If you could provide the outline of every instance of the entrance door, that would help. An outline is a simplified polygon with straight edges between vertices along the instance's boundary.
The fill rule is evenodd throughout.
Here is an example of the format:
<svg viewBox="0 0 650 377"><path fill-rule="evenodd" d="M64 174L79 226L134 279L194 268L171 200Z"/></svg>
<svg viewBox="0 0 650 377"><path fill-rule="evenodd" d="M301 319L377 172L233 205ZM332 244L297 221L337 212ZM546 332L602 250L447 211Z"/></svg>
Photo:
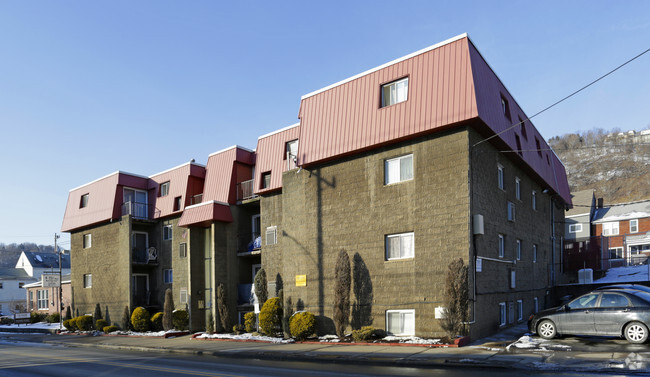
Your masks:
<svg viewBox="0 0 650 377"><path fill-rule="evenodd" d="M146 274L132 274L132 282L133 300L136 306L149 306L149 276Z"/></svg>

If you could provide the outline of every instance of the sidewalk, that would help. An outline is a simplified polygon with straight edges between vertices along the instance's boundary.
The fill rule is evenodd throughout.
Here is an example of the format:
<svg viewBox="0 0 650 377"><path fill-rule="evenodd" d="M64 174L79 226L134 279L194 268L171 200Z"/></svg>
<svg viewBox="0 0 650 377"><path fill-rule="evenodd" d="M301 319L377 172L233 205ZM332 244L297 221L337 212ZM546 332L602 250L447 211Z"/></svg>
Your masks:
<svg viewBox="0 0 650 377"><path fill-rule="evenodd" d="M314 362L324 362L421 367L449 367L512 368L522 370L565 371L635 373L648 373L650 369L650 347L643 347L648 352L598 352L572 351L559 345L541 342L538 338L521 338L526 331L525 327L519 326L505 330L494 336L476 341L469 346L457 348L391 346L387 345L344 345L332 343L308 344L300 343L282 344L193 339L189 336L165 339L154 337L56 335L46 339L45 343L79 347L94 347L138 351L219 356L234 358L252 358L270 360Z"/></svg>

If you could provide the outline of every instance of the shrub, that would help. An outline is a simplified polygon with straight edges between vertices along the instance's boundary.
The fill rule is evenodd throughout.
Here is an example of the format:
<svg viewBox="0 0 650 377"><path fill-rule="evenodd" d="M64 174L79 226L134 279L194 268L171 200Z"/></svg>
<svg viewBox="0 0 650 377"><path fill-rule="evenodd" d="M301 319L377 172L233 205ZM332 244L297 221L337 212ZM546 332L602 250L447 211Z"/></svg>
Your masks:
<svg viewBox="0 0 650 377"><path fill-rule="evenodd" d="M93 316L93 318L95 322L99 319L103 319L102 313L101 312L101 308L99 304L100 303L97 303L95 309Z"/></svg>
<svg viewBox="0 0 650 377"><path fill-rule="evenodd" d="M467 327L465 324L469 319L468 272L468 268L460 258L451 262L448 267L444 298L445 303L444 316L440 324L450 338L454 338L457 335L467 335Z"/></svg>
<svg viewBox="0 0 650 377"><path fill-rule="evenodd" d="M188 314L186 310L175 310L172 314L173 327L177 330L185 330L188 328L189 318Z"/></svg>
<svg viewBox="0 0 650 377"><path fill-rule="evenodd" d="M238 335L242 334L246 332L245 329L244 325L240 324L238 324L233 326L233 332Z"/></svg>
<svg viewBox="0 0 650 377"><path fill-rule="evenodd" d="M220 283L217 289L217 299L219 318L221 326L226 331L229 327L230 321L229 310L227 302L227 295L226 290L223 283Z"/></svg>
<svg viewBox="0 0 650 377"><path fill-rule="evenodd" d="M293 315L290 320L290 331L292 336L299 340L303 340L309 337L314 334L315 328L315 317L312 313L308 312L298 312Z"/></svg>
<svg viewBox="0 0 650 377"><path fill-rule="evenodd" d="M60 317L59 313L54 313L49 315L44 319L49 323L56 323L60 322Z"/></svg>
<svg viewBox="0 0 650 377"><path fill-rule="evenodd" d="M120 329L116 326L106 326L102 329L104 333L108 334L116 331Z"/></svg>
<svg viewBox="0 0 650 377"><path fill-rule="evenodd" d="M151 326L153 331L162 331L163 329L163 319L164 313L162 312L156 312L151 318Z"/></svg>
<svg viewBox="0 0 650 377"><path fill-rule="evenodd" d="M130 314L129 307L127 306L125 306L123 313L121 324L124 331L128 331L130 328Z"/></svg>
<svg viewBox="0 0 650 377"><path fill-rule="evenodd" d="M166 331L170 330L174 328L173 317L174 304L173 299L173 294L171 289L167 288L165 292L165 297L164 301L162 325L164 330Z"/></svg>
<svg viewBox="0 0 650 377"><path fill-rule="evenodd" d="M71 307L69 306L67 306L64 319L67 320L71 319L72 318L71 311Z"/></svg>
<svg viewBox="0 0 650 377"><path fill-rule="evenodd" d="M63 321L63 325L68 331L73 332L71 331L76 331L76 321L73 320L73 319L70 319Z"/></svg>
<svg viewBox="0 0 650 377"><path fill-rule="evenodd" d="M379 339L384 337L383 331L376 329L371 326L365 326L360 329L352 331L352 336L354 340L358 342L367 341L374 339Z"/></svg>
<svg viewBox="0 0 650 377"><path fill-rule="evenodd" d="M265 269L261 268L255 276L254 281L254 292L257 297L259 305L263 306L266 301L268 297L267 280Z"/></svg>
<svg viewBox="0 0 650 377"><path fill-rule="evenodd" d="M206 327L206 331L208 334L212 334L215 332L214 327L214 320L212 314L210 313L208 317L208 319Z"/></svg>
<svg viewBox="0 0 650 377"><path fill-rule="evenodd" d="M32 312L31 314L30 312L30 323L36 323L44 321L46 317L46 315L41 313L36 312Z"/></svg>
<svg viewBox="0 0 650 377"><path fill-rule="evenodd" d="M101 331L103 331L104 327L106 327L110 325L106 320L102 319L99 319L95 321L95 329Z"/></svg>
<svg viewBox="0 0 650 377"><path fill-rule="evenodd" d="M334 299L333 318L337 335L342 338L349 322L350 310L351 269L349 257L346 251L341 250L336 261L335 271L334 292Z"/></svg>
<svg viewBox="0 0 650 377"><path fill-rule="evenodd" d="M259 318L260 328L266 335L271 336L276 336L279 331L281 331L282 309L280 301L278 297L273 297L275 298L268 299L264 304L260 312Z"/></svg>
<svg viewBox="0 0 650 377"><path fill-rule="evenodd" d="M134 331L141 332L145 332L149 330L151 324L149 312L145 308L141 307L137 307L133 312L131 316L131 323L133 327Z"/></svg>
<svg viewBox="0 0 650 377"><path fill-rule="evenodd" d="M255 332L256 328L255 329L256 321L256 316L254 312L246 312L244 316L244 323L245 331L249 333Z"/></svg>
<svg viewBox="0 0 650 377"><path fill-rule="evenodd" d="M76 327L79 331L89 331L93 329L93 317L89 315L85 315L74 318Z"/></svg>

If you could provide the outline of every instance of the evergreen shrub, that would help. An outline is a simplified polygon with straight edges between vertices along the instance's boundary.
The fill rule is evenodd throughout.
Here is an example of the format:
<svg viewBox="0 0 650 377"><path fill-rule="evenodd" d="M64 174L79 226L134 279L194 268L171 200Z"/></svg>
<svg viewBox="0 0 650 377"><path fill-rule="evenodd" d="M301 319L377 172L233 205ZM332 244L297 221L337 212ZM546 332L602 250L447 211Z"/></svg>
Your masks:
<svg viewBox="0 0 650 377"><path fill-rule="evenodd" d="M156 312L151 318L151 325L152 331L162 331L163 329L163 319L164 313L162 312Z"/></svg>
<svg viewBox="0 0 650 377"><path fill-rule="evenodd" d="M298 340L303 340L313 335L315 331L315 324L316 322L315 317L312 313L308 312L298 312L291 317L289 325L291 334L294 337Z"/></svg>
<svg viewBox="0 0 650 377"><path fill-rule="evenodd" d="M107 326L103 327L103 332L107 334L120 330L119 329L117 326L111 325L113 326Z"/></svg>
<svg viewBox="0 0 650 377"><path fill-rule="evenodd" d="M355 341L359 342L363 342L375 339L379 339L383 338L386 334L382 330L376 329L371 326L365 326L360 329L352 331L352 337Z"/></svg>
<svg viewBox="0 0 650 377"><path fill-rule="evenodd" d="M95 329L99 331L103 331L104 327L106 327L110 325L106 320L102 319L97 319L95 322Z"/></svg>
<svg viewBox="0 0 650 377"><path fill-rule="evenodd" d="M264 304L260 312L259 319L260 327L263 333L269 336L277 336L277 333L281 331L282 312L282 308L280 300L278 297L273 297L275 298L268 299Z"/></svg>
<svg viewBox="0 0 650 377"><path fill-rule="evenodd" d="M175 310L172 314L172 320L174 329L179 330L185 330L188 328L189 318L188 314L186 310Z"/></svg>
<svg viewBox="0 0 650 377"><path fill-rule="evenodd" d="M79 331L89 331L93 329L93 317L89 315L84 315L74 318L76 327Z"/></svg>
<svg viewBox="0 0 650 377"><path fill-rule="evenodd" d="M244 323L245 331L249 333L255 332L256 328L255 329L256 321L256 314L253 312L246 312L244 316Z"/></svg>
<svg viewBox="0 0 650 377"><path fill-rule="evenodd" d="M150 328L151 324L150 315L146 309L142 307L137 307L133 312L131 316L131 323L133 327L134 331L141 332L147 332Z"/></svg>
<svg viewBox="0 0 650 377"><path fill-rule="evenodd" d="M68 319L68 320L63 321L63 325L67 330L71 332L76 331L76 321L72 319Z"/></svg>

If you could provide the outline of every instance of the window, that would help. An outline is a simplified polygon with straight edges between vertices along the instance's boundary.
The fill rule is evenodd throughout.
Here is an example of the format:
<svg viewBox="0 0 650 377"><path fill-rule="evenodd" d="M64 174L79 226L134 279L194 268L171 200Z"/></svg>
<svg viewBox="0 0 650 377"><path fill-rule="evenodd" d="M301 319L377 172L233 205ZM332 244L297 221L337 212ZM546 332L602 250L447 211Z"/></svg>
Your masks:
<svg viewBox="0 0 650 377"><path fill-rule="evenodd" d="M602 234L603 236L607 236L618 235L619 233L619 222L609 222L607 223L603 223L602 228Z"/></svg>
<svg viewBox="0 0 650 377"><path fill-rule="evenodd" d="M539 311L539 307L538 298L536 297L535 296L533 300L534 302L534 313L537 313Z"/></svg>
<svg viewBox="0 0 650 377"><path fill-rule="evenodd" d="M541 145L539 139L536 137L535 136L536 148L537 152L540 158L541 156L542 158L542 154Z"/></svg>
<svg viewBox="0 0 650 377"><path fill-rule="evenodd" d="M182 196L179 196L174 198L174 206L173 211L178 211L182 209Z"/></svg>
<svg viewBox="0 0 650 377"><path fill-rule="evenodd" d="M382 85L381 90L381 106L384 107L403 102L407 100L408 94L408 77Z"/></svg>
<svg viewBox="0 0 650 377"><path fill-rule="evenodd" d="M164 281L165 284L169 284L173 283L173 270L171 269L165 269L164 271L163 269Z"/></svg>
<svg viewBox="0 0 650 377"><path fill-rule="evenodd" d="M612 248L609 248L608 250L609 258L612 259L622 259L623 257L623 247L616 247Z"/></svg>
<svg viewBox="0 0 650 377"><path fill-rule="evenodd" d="M630 220L630 233L635 233L639 231L638 228L638 220L636 219L632 220Z"/></svg>
<svg viewBox="0 0 650 377"><path fill-rule="evenodd" d="M521 181L518 177L516 178L515 179L515 195L517 200L521 200Z"/></svg>
<svg viewBox="0 0 650 377"><path fill-rule="evenodd" d="M83 208L87 207L89 198L89 194L85 194L81 196L80 203L80 207L78 208Z"/></svg>
<svg viewBox="0 0 650 377"><path fill-rule="evenodd" d="M582 224L573 224L569 225L569 233L577 233L582 231Z"/></svg>
<svg viewBox="0 0 650 377"><path fill-rule="evenodd" d="M182 288L181 290L180 288L180 304L186 304L188 303L188 299L187 290L186 288Z"/></svg>
<svg viewBox="0 0 650 377"><path fill-rule="evenodd" d="M505 236L501 234L499 234L498 237L498 256L502 258L504 257L505 253Z"/></svg>
<svg viewBox="0 0 650 377"><path fill-rule="evenodd" d="M83 248L86 249L91 247L92 241L92 235L90 234L84 234L83 237Z"/></svg>
<svg viewBox="0 0 650 377"><path fill-rule="evenodd" d="M516 144L517 149L517 153L522 156L523 156L523 152L521 143L520 138L518 134L515 134Z"/></svg>
<svg viewBox="0 0 650 377"><path fill-rule="evenodd" d="M537 259L537 245L535 244L533 244L533 263L536 263Z"/></svg>
<svg viewBox="0 0 650 377"><path fill-rule="evenodd" d="M267 227L266 232L266 245L273 245L277 243L277 229L276 225L271 227Z"/></svg>
<svg viewBox="0 0 650 377"><path fill-rule="evenodd" d="M511 270L510 273L510 288L512 289L516 288L516 272L515 270Z"/></svg>
<svg viewBox="0 0 650 377"><path fill-rule="evenodd" d="M18 288L24 288L25 283L23 282L19 282L18 284Z"/></svg>
<svg viewBox="0 0 650 377"><path fill-rule="evenodd" d="M123 214L128 214L136 218L147 219L149 210L148 203L148 192L146 191L129 188L123 188Z"/></svg>
<svg viewBox="0 0 650 377"><path fill-rule="evenodd" d="M521 240L517 239L516 242L516 258L517 260L521 260Z"/></svg>
<svg viewBox="0 0 650 377"><path fill-rule="evenodd" d="M388 333L392 335L396 335L405 336L414 335L415 331L415 310L411 309L407 310L386 310L386 329Z"/></svg>
<svg viewBox="0 0 650 377"><path fill-rule="evenodd" d="M499 326L505 326L506 324L506 304L505 302L501 302L500 304L499 302L500 320Z"/></svg>
<svg viewBox="0 0 650 377"><path fill-rule="evenodd" d="M536 191L533 190L532 193L532 208L533 210L537 210L537 198Z"/></svg>
<svg viewBox="0 0 650 377"><path fill-rule="evenodd" d="M595 293L593 294L589 294L578 298L574 300L567 304L570 309L582 309L596 307L596 302L598 298L599 294Z"/></svg>
<svg viewBox="0 0 650 377"><path fill-rule="evenodd" d="M179 248L179 256L180 258L184 258L187 257L187 244L185 243L180 243Z"/></svg>
<svg viewBox="0 0 650 377"><path fill-rule="evenodd" d="M0 282L0 289L3 289L3 284L4 283Z"/></svg>
<svg viewBox="0 0 650 377"><path fill-rule="evenodd" d="M284 157L287 161L287 170L290 170L296 167L297 163L298 144L298 140L293 140L286 143L285 150L285 155Z"/></svg>
<svg viewBox="0 0 650 377"><path fill-rule="evenodd" d="M271 172L264 172L263 174L262 172L261 178L262 178L260 183L261 185L260 189L265 189L270 187L271 179Z"/></svg>
<svg viewBox="0 0 650 377"><path fill-rule="evenodd" d="M517 300L517 321L522 321L523 319L523 300L519 299L521 300Z"/></svg>
<svg viewBox="0 0 650 377"><path fill-rule="evenodd" d="M623 296L618 294L608 293L603 293L601 299L600 303L600 307L626 307L631 306L627 298Z"/></svg>
<svg viewBox="0 0 650 377"><path fill-rule="evenodd" d="M508 220L509 221L514 222L515 220L515 204L511 202L508 202L508 206L507 208L508 214L507 212Z"/></svg>
<svg viewBox="0 0 650 377"><path fill-rule="evenodd" d="M84 274L83 277L83 284L84 288L91 288L92 286L92 274Z"/></svg>
<svg viewBox="0 0 650 377"><path fill-rule="evenodd" d="M527 141L527 135L526 124L525 120L523 120L520 116L519 118L519 122L521 126L521 132L525 140L526 139Z"/></svg>
<svg viewBox="0 0 650 377"><path fill-rule="evenodd" d="M37 309L40 310L47 310L49 307L49 300L48 295L49 297L49 291L47 290L37 290Z"/></svg>
<svg viewBox="0 0 650 377"><path fill-rule="evenodd" d="M509 105L508 101L503 94L502 96L501 94L501 105L503 114L507 117L505 118L511 119Z"/></svg>
<svg viewBox="0 0 650 377"><path fill-rule="evenodd" d="M502 165L498 165L498 188L504 190L504 168Z"/></svg>
<svg viewBox="0 0 650 377"><path fill-rule="evenodd" d="M385 244L386 250L386 260L402 259L414 257L414 233L410 232L410 233L395 234L386 236Z"/></svg>
<svg viewBox="0 0 650 377"><path fill-rule="evenodd" d="M170 182L168 181L163 183L160 186L159 196L162 197L167 196L169 193Z"/></svg>
<svg viewBox="0 0 650 377"><path fill-rule="evenodd" d="M163 240L172 240L173 234L172 236L173 225L169 224L170 225L164 225L163 228Z"/></svg>
<svg viewBox="0 0 650 377"><path fill-rule="evenodd" d="M407 155L396 158L385 160L385 183L386 185L405 181L413 179L413 154Z"/></svg>

